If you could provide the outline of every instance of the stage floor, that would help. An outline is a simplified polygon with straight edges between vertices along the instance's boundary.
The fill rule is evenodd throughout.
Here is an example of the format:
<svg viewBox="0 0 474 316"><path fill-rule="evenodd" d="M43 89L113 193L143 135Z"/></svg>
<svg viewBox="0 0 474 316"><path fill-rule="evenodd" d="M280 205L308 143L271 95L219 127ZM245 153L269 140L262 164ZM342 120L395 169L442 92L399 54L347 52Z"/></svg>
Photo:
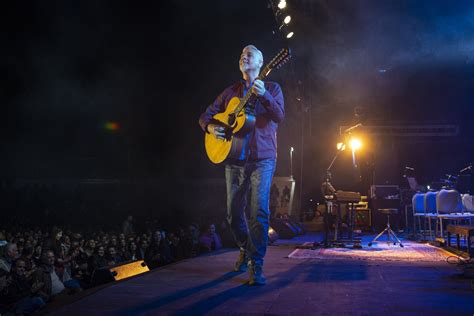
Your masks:
<svg viewBox="0 0 474 316"><path fill-rule="evenodd" d="M54 315L258 315L474 315L474 290L471 286L471 280L458 277L461 271L458 266L442 262L407 262L340 259L289 259L288 255L294 250L294 244L315 241L318 235L311 234L287 241L280 241L268 248L264 269L268 282L265 286L253 287L246 285L247 273L230 272L238 253L237 249L228 249L207 255L181 261L130 279L112 283L98 290L89 290L90 294L48 313Z"/></svg>

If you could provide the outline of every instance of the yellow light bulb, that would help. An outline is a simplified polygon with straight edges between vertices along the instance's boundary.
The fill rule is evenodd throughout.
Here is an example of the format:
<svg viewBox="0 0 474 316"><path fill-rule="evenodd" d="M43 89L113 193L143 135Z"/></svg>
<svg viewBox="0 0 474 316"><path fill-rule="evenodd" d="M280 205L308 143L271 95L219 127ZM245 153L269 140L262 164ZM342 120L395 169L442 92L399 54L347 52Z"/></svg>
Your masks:
<svg viewBox="0 0 474 316"><path fill-rule="evenodd" d="M358 139L354 138L350 140L350 145L353 150L357 150L361 148L362 146L362 142Z"/></svg>

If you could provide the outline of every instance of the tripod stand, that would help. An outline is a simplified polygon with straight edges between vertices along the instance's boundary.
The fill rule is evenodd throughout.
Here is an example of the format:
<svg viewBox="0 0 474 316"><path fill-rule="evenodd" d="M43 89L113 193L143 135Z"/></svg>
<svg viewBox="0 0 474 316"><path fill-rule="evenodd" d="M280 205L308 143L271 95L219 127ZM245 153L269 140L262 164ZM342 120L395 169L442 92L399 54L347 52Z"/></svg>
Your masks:
<svg viewBox="0 0 474 316"><path fill-rule="evenodd" d="M385 209L379 209L380 212L387 215L387 223L385 229L381 232L370 242L368 244L369 247L373 245L371 244L376 241L379 238L385 233L387 233L387 243L389 244L393 242L394 246L398 241L400 247L404 247L402 243L399 239L395 233L391 228L389 219L391 214L395 214L398 213L398 209L387 208Z"/></svg>

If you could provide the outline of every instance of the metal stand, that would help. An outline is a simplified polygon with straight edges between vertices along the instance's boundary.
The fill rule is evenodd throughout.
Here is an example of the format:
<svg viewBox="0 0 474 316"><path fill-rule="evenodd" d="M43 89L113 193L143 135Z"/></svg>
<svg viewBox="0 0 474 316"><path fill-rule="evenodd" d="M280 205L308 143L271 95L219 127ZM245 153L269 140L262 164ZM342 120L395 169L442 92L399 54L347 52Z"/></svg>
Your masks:
<svg viewBox="0 0 474 316"><path fill-rule="evenodd" d="M388 214L387 215L387 225L385 229L381 232L370 242L368 244L369 247L373 245L371 244L374 242L386 232L387 234L387 243L390 245L393 241L393 245L394 245L398 242L400 246L400 247L404 247L402 243L397 236L393 231L390 226L389 217L390 217L390 213ZM393 236L393 240L392 238Z"/></svg>
<svg viewBox="0 0 474 316"><path fill-rule="evenodd" d="M326 178L321 187L322 193L326 201L326 213L324 217L325 236L324 239L323 244L325 248L332 247L345 247L345 243L353 243L355 248L361 248L361 242L358 238L356 241L353 237L354 206L353 202L350 212L349 210L349 216L350 220L348 225L349 231L349 240L343 240L338 237L341 220L341 205L339 201L333 201L336 193L336 191L330 182L331 180L331 169L341 152L345 150L345 144L342 144L333 158L330 164L326 170ZM337 206L337 216L335 225L334 240L329 240L330 222L329 224L330 215L333 215L333 210L334 206ZM345 130L344 133L348 133L354 129L359 127L363 124L357 124L357 125Z"/></svg>

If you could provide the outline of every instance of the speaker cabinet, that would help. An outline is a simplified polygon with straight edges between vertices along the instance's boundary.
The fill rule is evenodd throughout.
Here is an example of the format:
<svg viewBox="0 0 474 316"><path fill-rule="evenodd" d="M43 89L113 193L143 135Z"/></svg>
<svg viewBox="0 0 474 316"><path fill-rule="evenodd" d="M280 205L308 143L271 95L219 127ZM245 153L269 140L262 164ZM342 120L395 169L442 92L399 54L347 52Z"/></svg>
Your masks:
<svg viewBox="0 0 474 316"><path fill-rule="evenodd" d="M270 226L276 231L280 239L290 239L298 235L303 235L306 231L306 229L302 223L288 219L275 218L271 220Z"/></svg>

